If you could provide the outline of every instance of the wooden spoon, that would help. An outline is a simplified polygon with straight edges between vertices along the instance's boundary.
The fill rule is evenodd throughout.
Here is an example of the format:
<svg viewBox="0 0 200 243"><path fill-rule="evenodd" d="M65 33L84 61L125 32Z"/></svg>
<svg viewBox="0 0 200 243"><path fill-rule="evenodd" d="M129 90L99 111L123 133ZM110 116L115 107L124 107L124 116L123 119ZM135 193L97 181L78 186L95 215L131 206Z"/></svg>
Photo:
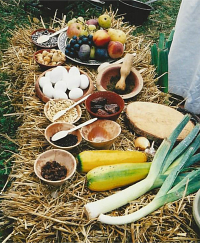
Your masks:
<svg viewBox="0 0 200 243"><path fill-rule="evenodd" d="M126 86L126 85L125 81L127 76L128 76L130 72L132 67L133 61L134 56L131 54L127 53L125 57L124 56L124 60L120 70L120 76L121 74L120 80L116 83L115 88L119 90L125 90Z"/></svg>

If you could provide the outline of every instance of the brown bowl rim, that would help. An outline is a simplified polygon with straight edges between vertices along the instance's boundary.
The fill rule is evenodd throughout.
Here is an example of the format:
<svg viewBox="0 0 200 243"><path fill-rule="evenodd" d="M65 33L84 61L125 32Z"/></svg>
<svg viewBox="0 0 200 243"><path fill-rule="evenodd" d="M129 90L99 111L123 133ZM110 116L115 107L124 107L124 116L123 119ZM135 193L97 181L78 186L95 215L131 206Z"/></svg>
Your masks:
<svg viewBox="0 0 200 243"><path fill-rule="evenodd" d="M51 183L55 184L64 183L66 181L75 173L77 165L76 160L76 159L73 155L73 154L68 151L61 149L51 149L46 151L45 151L39 154L35 160L34 165L34 171L37 177L47 183L48 183L52 184ZM73 159L74 165L74 169L70 176L66 177L65 179L54 181L48 180L44 178L37 173L36 166L37 163L39 158L44 154L48 153L49 151L53 151L51 150L56 151L60 151L60 152L68 154L68 156L69 156Z"/></svg>
<svg viewBox="0 0 200 243"><path fill-rule="evenodd" d="M73 126L71 128L77 127L75 125L70 123L64 122L55 122L50 124L46 127L46 128L44 133L45 137L49 144L53 146L54 147L58 148L59 149L72 149L77 146L82 142L82 137L79 129L76 130L76 133L77 131L80 135L80 137L81 139L74 145L66 147L59 146L55 144L54 144L48 139L46 134L48 129L52 126L58 124L62 124L64 123L68 125ZM61 129L60 131L62 131Z"/></svg>
<svg viewBox="0 0 200 243"><path fill-rule="evenodd" d="M53 68L59 66L61 66L65 63L66 59L66 55L65 57L65 61L58 63L60 64L54 65L47 65L43 64L38 61L36 56L38 53L42 53L44 51L48 51L49 52L53 49L55 48L49 49L50 48L46 49L41 49L35 52L33 56L34 59L38 65L44 68ZM58 51L60 51L59 49Z"/></svg>
<svg viewBox="0 0 200 243"><path fill-rule="evenodd" d="M75 123L81 118L82 114L82 110L80 106L81 105L77 105L73 108L76 108L78 113L78 117L71 123L67 122L64 123L74 124ZM50 120L48 116L47 115L46 111L47 111L50 100L44 105L44 113L47 119L51 122L53 122L53 120ZM68 99L64 99L58 98L60 99L52 99L57 102L57 101L68 100L69 100L75 103L75 101ZM58 120L57 122L59 122Z"/></svg>
<svg viewBox="0 0 200 243"><path fill-rule="evenodd" d="M139 83L139 88L135 91L133 91L127 94L122 95L118 94L118 95L122 97L122 99L128 99L133 97L140 93L141 89L142 91L144 81L143 80L142 76L138 70L137 70L133 67L132 66L131 71L138 77ZM105 89L104 88L101 84L101 78L105 72L109 69L113 67L115 68L117 67L121 68L122 64L111 64L101 70L97 75L97 79L96 77L97 83L97 90L100 91L109 91Z"/></svg>
<svg viewBox="0 0 200 243"><path fill-rule="evenodd" d="M47 46L45 46L41 45L34 41L33 42L32 36L33 34L39 31L42 31L47 30L52 33L55 33L56 31L51 29L45 28L40 28L35 30L31 33L30 38L32 42L32 43L41 48L46 48L50 49L54 48L58 46L58 44L55 45L51 47Z"/></svg>
<svg viewBox="0 0 200 243"><path fill-rule="evenodd" d="M88 97L85 101L85 106L87 111L93 116L99 118L109 118L117 116L119 116L122 111L124 110L125 104L123 98L118 94L112 91L102 90L100 91L96 91ZM88 109L87 103L90 98L91 100L92 95L97 93L101 93L104 92L110 93L116 96L121 99L123 105L122 106L119 111L113 114L105 115L98 115L95 113L90 110L92 109Z"/></svg>
<svg viewBox="0 0 200 243"><path fill-rule="evenodd" d="M96 121L92 124L94 125L94 123L98 122L102 123L100 122L108 122L108 121L112 123L114 124L112 125L116 125L119 129L119 131L117 135L111 139L101 142L96 142L86 139L83 135L83 130L88 126L93 125L91 124L90 124L81 128L80 131L82 138L86 141L90 143L97 144L102 144L102 146L106 143L117 138L121 133L121 129L122 131L120 124L119 124L115 121L106 119L100 120L100 119Z"/></svg>

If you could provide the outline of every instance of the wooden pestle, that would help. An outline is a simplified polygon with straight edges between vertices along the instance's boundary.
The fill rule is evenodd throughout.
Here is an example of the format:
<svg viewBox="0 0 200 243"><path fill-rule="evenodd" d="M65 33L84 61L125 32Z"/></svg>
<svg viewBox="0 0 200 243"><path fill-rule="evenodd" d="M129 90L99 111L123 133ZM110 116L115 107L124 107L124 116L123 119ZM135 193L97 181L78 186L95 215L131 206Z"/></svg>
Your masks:
<svg viewBox="0 0 200 243"><path fill-rule="evenodd" d="M125 90L126 86L126 85L125 81L127 76L128 76L130 72L132 67L133 61L134 56L131 54L127 53L124 58L124 60L120 70L120 76L121 74L120 80L116 83L115 88L119 90Z"/></svg>

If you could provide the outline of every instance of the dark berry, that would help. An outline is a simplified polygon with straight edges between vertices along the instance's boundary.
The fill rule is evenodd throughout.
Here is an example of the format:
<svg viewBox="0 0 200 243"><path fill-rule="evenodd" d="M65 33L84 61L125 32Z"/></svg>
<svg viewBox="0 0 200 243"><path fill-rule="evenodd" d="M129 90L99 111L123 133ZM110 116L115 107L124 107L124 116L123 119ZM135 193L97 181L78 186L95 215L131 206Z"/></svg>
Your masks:
<svg viewBox="0 0 200 243"><path fill-rule="evenodd" d="M82 40L83 45L84 44L87 44L88 42L88 38L86 37L85 36Z"/></svg>
<svg viewBox="0 0 200 243"><path fill-rule="evenodd" d="M66 49L65 52L65 54L69 56L70 54L70 50Z"/></svg>
<svg viewBox="0 0 200 243"><path fill-rule="evenodd" d="M72 39L77 40L77 36L73 36Z"/></svg>
<svg viewBox="0 0 200 243"><path fill-rule="evenodd" d="M93 35L88 35L88 39L91 40L93 40Z"/></svg>
<svg viewBox="0 0 200 243"><path fill-rule="evenodd" d="M66 49L69 50L70 50L71 47L70 44L67 44Z"/></svg>
<svg viewBox="0 0 200 243"><path fill-rule="evenodd" d="M77 40L72 39L70 42L70 46L74 46L77 42Z"/></svg>
<svg viewBox="0 0 200 243"><path fill-rule="evenodd" d="M74 47L74 48L77 52L80 48L80 45L79 44L75 44Z"/></svg>
<svg viewBox="0 0 200 243"><path fill-rule="evenodd" d="M79 39L77 43L80 45L84 44L83 43L82 40Z"/></svg>

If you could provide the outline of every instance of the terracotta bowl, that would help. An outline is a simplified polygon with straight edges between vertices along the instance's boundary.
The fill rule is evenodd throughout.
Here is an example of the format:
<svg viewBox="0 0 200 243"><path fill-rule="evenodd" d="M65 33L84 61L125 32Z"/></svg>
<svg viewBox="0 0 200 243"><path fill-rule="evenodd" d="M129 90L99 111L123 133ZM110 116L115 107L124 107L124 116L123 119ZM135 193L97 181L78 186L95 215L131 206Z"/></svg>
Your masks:
<svg viewBox="0 0 200 243"><path fill-rule="evenodd" d="M35 173L41 180L50 185L57 186L59 186L65 183L68 179L72 177L76 170L76 160L74 156L69 152L64 150L58 149L51 149L53 150L49 150L39 155L35 161L34 165L34 169ZM42 168L49 160L50 162L54 161L58 162L61 166L65 166L67 170L67 174L65 178L61 180L55 181L48 180L43 178L41 174L41 170Z"/></svg>
<svg viewBox="0 0 200 243"><path fill-rule="evenodd" d="M41 53L42 55L43 51L51 52L53 50L51 49L40 49L42 50L37 50L39 51L35 52L33 58L34 56L34 59L36 62L41 68L42 69L44 70L56 67L64 64L64 63L66 59L66 57L64 61L59 62L55 65L47 65L43 64L40 62L39 61L37 57L37 54ZM55 50L58 51L60 50Z"/></svg>
<svg viewBox="0 0 200 243"><path fill-rule="evenodd" d="M200 230L200 190L198 190L196 194L195 198L193 202L193 215L196 223Z"/></svg>
<svg viewBox="0 0 200 243"><path fill-rule="evenodd" d="M98 120L94 122L93 123L86 126L82 127L80 131L83 138L87 141L89 145L97 149L109 149L120 134L121 132L121 128L119 124L114 121L110 120Z"/></svg>
<svg viewBox="0 0 200 243"><path fill-rule="evenodd" d="M64 122L57 122L50 124L45 130L45 137L48 142L54 147L59 149L70 150L74 148L79 145L82 140L82 137L80 133L80 130L73 131L71 134L76 135L78 140L76 144L71 146L65 147L56 145L56 144L51 141L51 137L55 134L60 131L72 129L71 128L77 127L75 125L66 123Z"/></svg>
<svg viewBox="0 0 200 243"><path fill-rule="evenodd" d="M39 81L41 77L45 76L46 72L48 72L54 69L52 68L50 69L49 69L45 71L40 75L39 76L35 83L35 87L36 95L45 103L49 101L50 99L50 98L43 94L43 93L39 85ZM81 98L75 99L72 101L77 101L81 99L89 94L93 93L94 87L92 79L87 75L88 74L81 70L80 71L81 74L85 74L88 78L90 83L88 87L89 88L84 89L83 92L83 96L79 97ZM65 67L69 72L70 67L69 66L65 66ZM68 95L68 92L67 93Z"/></svg>
<svg viewBox="0 0 200 243"><path fill-rule="evenodd" d="M108 91L108 86L110 83L111 76L112 77L119 76L120 78L120 71L122 64L110 64L99 72L97 76L97 90L102 91ZM126 82L131 82L134 86L133 90L129 93L125 94L120 94L120 95L123 99L127 99L131 98L135 96L142 90L143 84L143 79L140 73L134 68L132 68L130 73L127 78Z"/></svg>
<svg viewBox="0 0 200 243"><path fill-rule="evenodd" d="M68 108L67 101L70 101L70 104L74 104L75 102L71 100L61 99L55 99L48 101L44 106L44 113L46 117L49 121L54 122L53 120L53 116L59 111L61 111L54 108L55 113L51 113L52 115L49 114L49 110L51 106L53 104L55 104L55 107L59 107L60 106L60 102L64 101L65 103L66 101L66 106L64 105L63 104L62 109ZM64 114L66 114L66 116L64 115L56 120L56 122L66 122L72 124L76 122L81 118L82 112L81 107L78 105L77 105L72 109L76 109L77 115L78 113L77 117L72 118L71 117L69 121L68 116L69 116L68 114L74 110L70 110ZM50 104L51 102L51 105Z"/></svg>
<svg viewBox="0 0 200 243"><path fill-rule="evenodd" d="M31 33L31 40L37 47L42 48L53 48L57 47L58 43L57 45L57 41L55 45L48 45L49 43L47 42L46 44L45 42L43 43L38 44L37 42L37 38L35 36L36 33L39 33L41 36L44 31L48 31L50 35L51 34L55 33L55 31L51 29L39 28L41 29L37 29Z"/></svg>
<svg viewBox="0 0 200 243"><path fill-rule="evenodd" d="M85 104L87 110L91 116L92 117L96 117L100 119L106 119L116 121L120 115L124 108L124 101L121 96L115 93L116 92L104 91L97 91L92 94L86 99ZM117 113L106 115L99 115L91 111L91 101L96 98L98 98L99 97L103 97L107 99L107 103L110 104L117 104L119 107L119 111L115 112Z"/></svg>

